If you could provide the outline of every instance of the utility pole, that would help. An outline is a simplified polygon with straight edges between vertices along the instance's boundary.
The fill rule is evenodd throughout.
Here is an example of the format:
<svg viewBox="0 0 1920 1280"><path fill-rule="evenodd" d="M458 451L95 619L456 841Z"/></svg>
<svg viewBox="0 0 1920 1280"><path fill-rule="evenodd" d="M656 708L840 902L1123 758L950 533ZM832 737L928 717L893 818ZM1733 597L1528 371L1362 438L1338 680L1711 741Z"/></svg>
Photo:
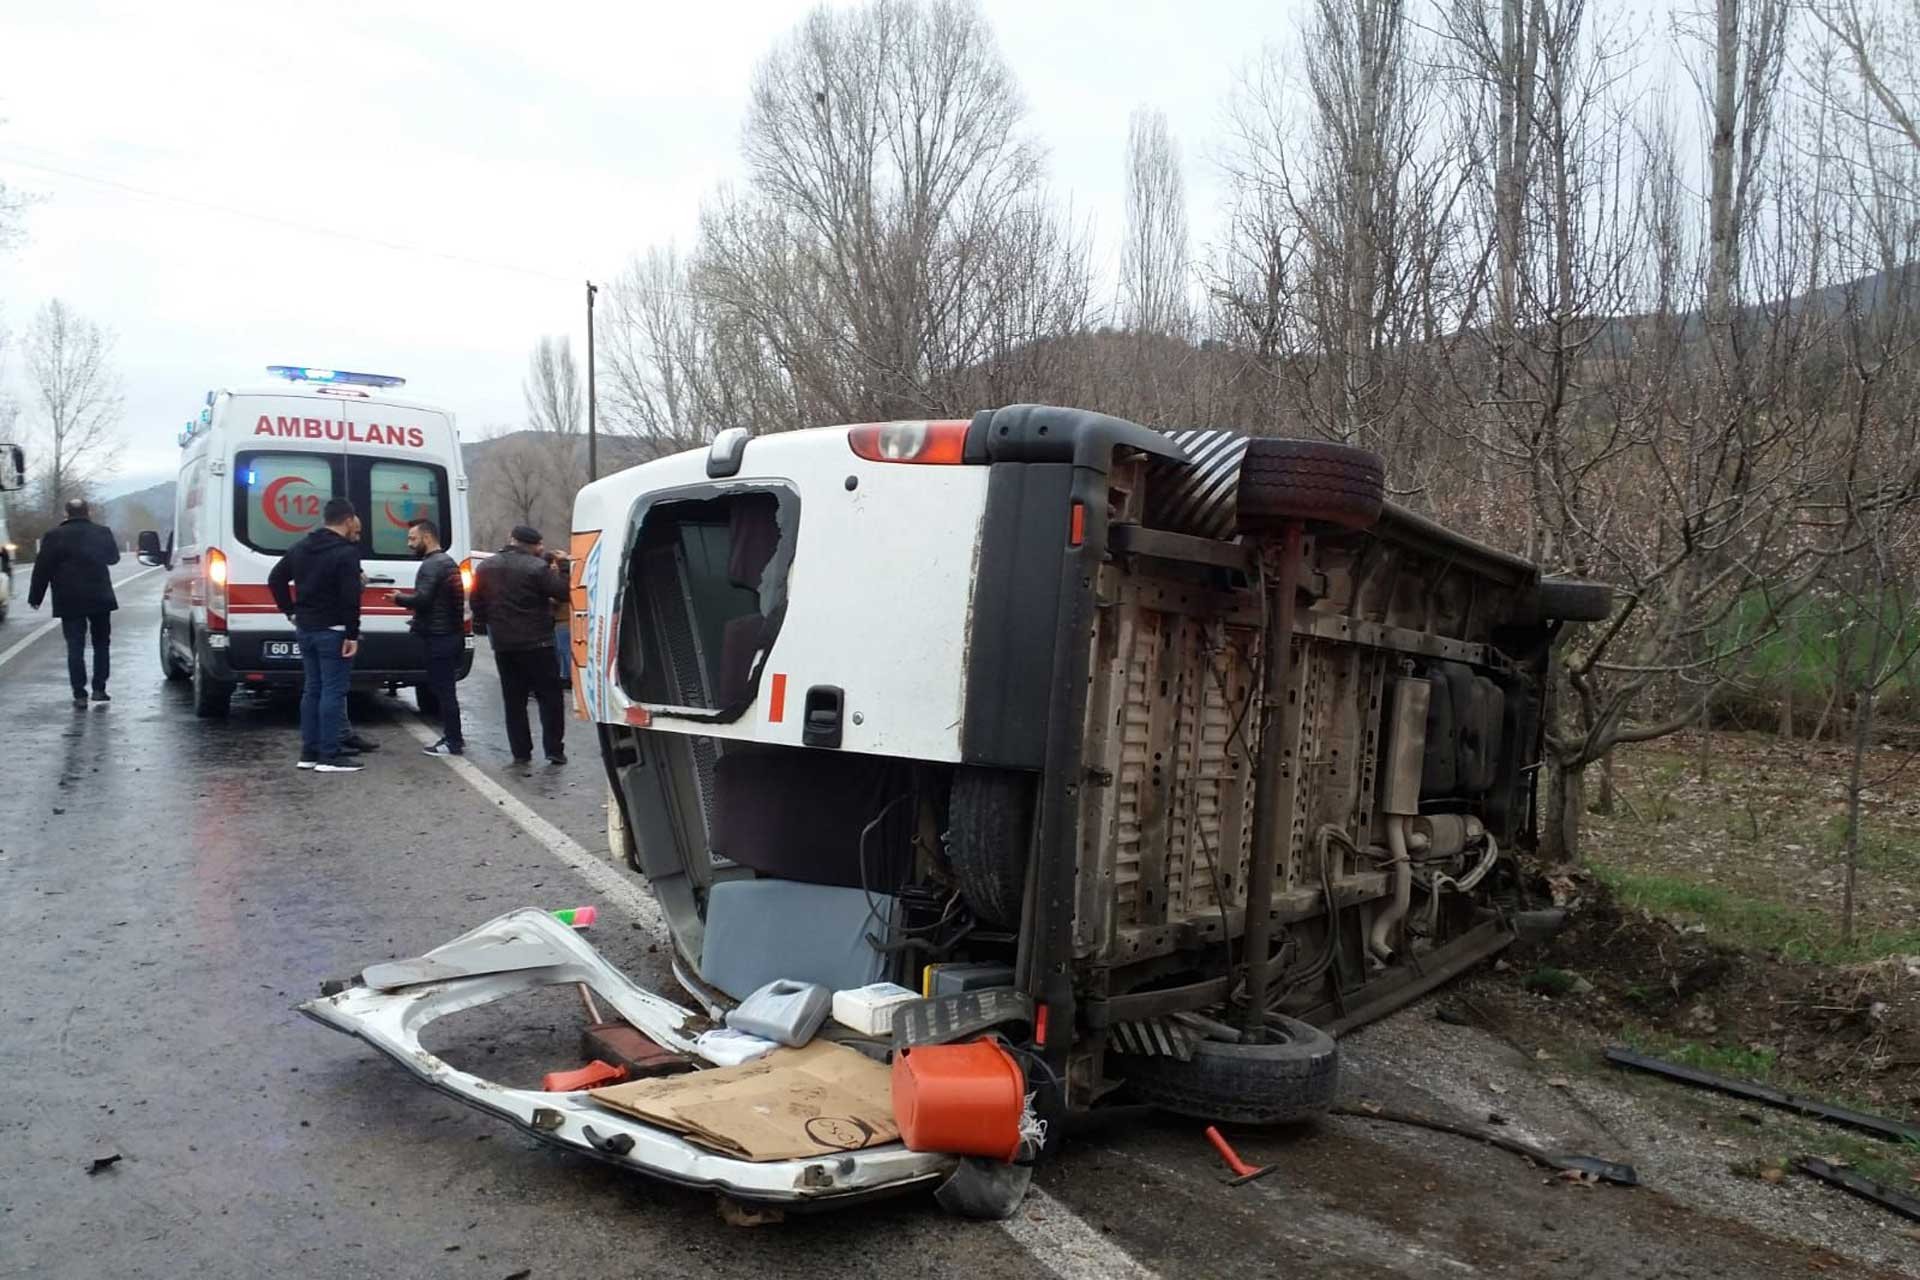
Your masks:
<svg viewBox="0 0 1920 1280"><path fill-rule="evenodd" d="M597 479L597 410L595 376L594 309L597 287L589 279L586 283L587 317L587 360L588 366L587 389L588 409L589 483Z"/></svg>

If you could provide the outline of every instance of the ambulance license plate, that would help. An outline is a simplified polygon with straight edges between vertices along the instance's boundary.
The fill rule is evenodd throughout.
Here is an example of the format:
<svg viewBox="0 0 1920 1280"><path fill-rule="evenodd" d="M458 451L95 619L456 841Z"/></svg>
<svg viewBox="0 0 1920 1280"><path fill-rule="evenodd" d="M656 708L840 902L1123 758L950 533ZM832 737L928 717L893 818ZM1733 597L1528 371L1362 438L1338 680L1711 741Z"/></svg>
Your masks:
<svg viewBox="0 0 1920 1280"><path fill-rule="evenodd" d="M264 645L264 654L267 659L297 659L301 657L301 651L298 641L266 641Z"/></svg>

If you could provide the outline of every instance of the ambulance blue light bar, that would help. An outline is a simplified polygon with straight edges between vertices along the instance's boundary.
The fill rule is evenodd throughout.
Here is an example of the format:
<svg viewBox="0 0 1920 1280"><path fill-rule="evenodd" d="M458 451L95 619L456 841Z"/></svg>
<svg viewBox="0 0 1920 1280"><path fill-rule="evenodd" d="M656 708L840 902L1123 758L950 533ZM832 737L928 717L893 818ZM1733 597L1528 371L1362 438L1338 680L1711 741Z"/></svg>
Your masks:
<svg viewBox="0 0 1920 1280"><path fill-rule="evenodd" d="M397 388L405 385L405 379L397 376L331 370L319 368L275 365L267 368L271 375L294 381L325 383L383 388Z"/></svg>

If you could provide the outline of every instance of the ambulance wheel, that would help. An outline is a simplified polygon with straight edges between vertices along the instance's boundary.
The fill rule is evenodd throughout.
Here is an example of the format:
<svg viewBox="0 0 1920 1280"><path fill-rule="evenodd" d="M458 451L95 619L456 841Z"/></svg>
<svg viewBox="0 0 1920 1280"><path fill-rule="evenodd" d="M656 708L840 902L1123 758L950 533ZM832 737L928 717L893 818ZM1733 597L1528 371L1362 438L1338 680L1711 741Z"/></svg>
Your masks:
<svg viewBox="0 0 1920 1280"><path fill-rule="evenodd" d="M1034 811L1034 775L1008 770L963 767L957 771L951 788L945 850L961 894L979 919L1012 928L1020 923L1025 894L1025 880Z"/></svg>
<svg viewBox="0 0 1920 1280"><path fill-rule="evenodd" d="M159 655L160 665L165 681L178 683L187 680L191 674L190 669L180 662L175 655L165 626L163 623L159 630Z"/></svg>
<svg viewBox="0 0 1920 1280"><path fill-rule="evenodd" d="M1139 1100L1180 1115L1219 1122L1266 1124L1298 1123L1323 1115L1334 1102L1338 1080L1338 1047L1327 1033L1304 1022L1284 1017L1268 1040L1254 1045L1202 1039L1187 1062L1168 1056L1113 1054L1108 1059L1110 1072L1125 1079L1129 1091Z"/></svg>
<svg viewBox="0 0 1920 1280"><path fill-rule="evenodd" d="M417 710L424 717L432 719L440 717L440 707L437 696L430 686L422 684L414 686L414 697Z"/></svg>
<svg viewBox="0 0 1920 1280"><path fill-rule="evenodd" d="M193 710L197 718L223 718L228 714L233 688L233 684L216 680L208 674L203 663L195 662L192 675Z"/></svg>
<svg viewBox="0 0 1920 1280"><path fill-rule="evenodd" d="M1319 441L1260 437L1250 439L1239 473L1237 496L1238 522L1242 532L1257 533L1289 521L1310 521L1351 529L1368 529L1378 521L1385 499L1385 462L1377 453L1351 446Z"/></svg>

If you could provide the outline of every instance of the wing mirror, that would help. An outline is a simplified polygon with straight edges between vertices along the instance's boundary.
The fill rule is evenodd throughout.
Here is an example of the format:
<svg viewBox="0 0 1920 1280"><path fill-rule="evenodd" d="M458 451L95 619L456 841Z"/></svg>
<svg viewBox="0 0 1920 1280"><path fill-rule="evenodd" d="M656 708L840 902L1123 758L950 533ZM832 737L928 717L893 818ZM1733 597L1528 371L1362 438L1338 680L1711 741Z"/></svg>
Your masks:
<svg viewBox="0 0 1920 1280"><path fill-rule="evenodd" d="M137 561L143 565L161 567L171 567L171 535L167 546L163 548L157 532L149 530L139 533L137 544Z"/></svg>

